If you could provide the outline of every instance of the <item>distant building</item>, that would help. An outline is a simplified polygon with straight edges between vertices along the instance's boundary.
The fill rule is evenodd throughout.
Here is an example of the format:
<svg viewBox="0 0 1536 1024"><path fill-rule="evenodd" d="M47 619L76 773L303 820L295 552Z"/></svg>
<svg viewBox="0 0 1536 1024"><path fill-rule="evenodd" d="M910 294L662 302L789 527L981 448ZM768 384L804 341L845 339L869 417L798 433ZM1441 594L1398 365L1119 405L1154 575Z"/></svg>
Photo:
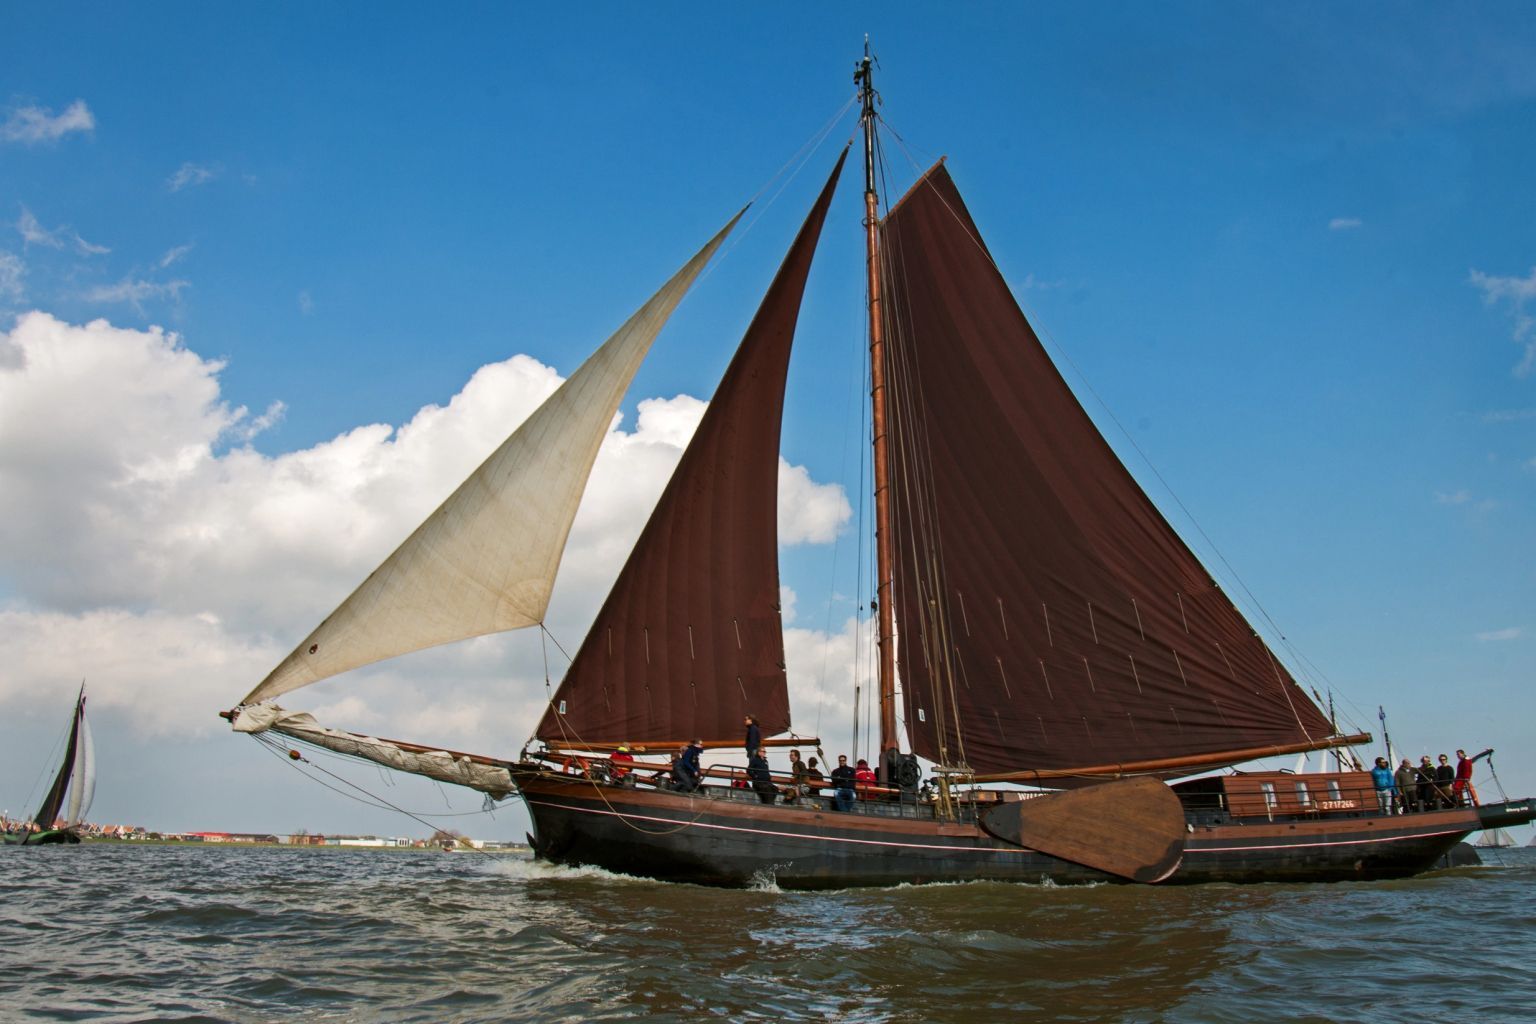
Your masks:
<svg viewBox="0 0 1536 1024"><path fill-rule="evenodd" d="M276 844L280 841L274 834L252 834L221 832L189 832L184 834L185 839L189 841L200 841L207 843L254 844L261 843Z"/></svg>
<svg viewBox="0 0 1536 1024"><path fill-rule="evenodd" d="M412 840L398 837L384 838L374 836L332 836L324 838L324 844L328 846L381 848L410 847Z"/></svg>

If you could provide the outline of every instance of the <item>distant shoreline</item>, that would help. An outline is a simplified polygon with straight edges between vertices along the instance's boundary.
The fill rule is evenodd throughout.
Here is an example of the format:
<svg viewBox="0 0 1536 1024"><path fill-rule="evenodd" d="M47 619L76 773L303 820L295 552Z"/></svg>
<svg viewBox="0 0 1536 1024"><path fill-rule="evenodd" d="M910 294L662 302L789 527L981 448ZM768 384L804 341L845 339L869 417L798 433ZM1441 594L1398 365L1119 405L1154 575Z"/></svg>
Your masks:
<svg viewBox="0 0 1536 1024"><path fill-rule="evenodd" d="M136 846L168 846L228 849L274 849L316 851L321 852L360 851L398 853L425 852L475 852L491 854L524 854L531 851L526 844L491 844L484 848L461 845L455 848L437 846L349 845L303 844L248 841L206 841L159 838L125 838L106 836L82 836L82 843L89 844Z"/></svg>

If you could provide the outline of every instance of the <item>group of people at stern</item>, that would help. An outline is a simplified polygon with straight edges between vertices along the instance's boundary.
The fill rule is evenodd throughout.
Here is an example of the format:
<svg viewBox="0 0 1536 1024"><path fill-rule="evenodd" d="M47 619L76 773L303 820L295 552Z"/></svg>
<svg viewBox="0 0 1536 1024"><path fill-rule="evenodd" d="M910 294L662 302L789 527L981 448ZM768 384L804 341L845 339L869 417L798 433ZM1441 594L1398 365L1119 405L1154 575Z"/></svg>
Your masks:
<svg viewBox="0 0 1536 1024"><path fill-rule="evenodd" d="M1393 770L1385 757L1377 757L1371 774L1380 812L1399 814L1475 805L1479 803L1472 782L1475 757L1469 758L1464 750L1456 750L1457 762L1453 768L1447 755L1440 754L1437 766L1426 753L1415 767L1409 758L1404 758L1397 769Z"/></svg>

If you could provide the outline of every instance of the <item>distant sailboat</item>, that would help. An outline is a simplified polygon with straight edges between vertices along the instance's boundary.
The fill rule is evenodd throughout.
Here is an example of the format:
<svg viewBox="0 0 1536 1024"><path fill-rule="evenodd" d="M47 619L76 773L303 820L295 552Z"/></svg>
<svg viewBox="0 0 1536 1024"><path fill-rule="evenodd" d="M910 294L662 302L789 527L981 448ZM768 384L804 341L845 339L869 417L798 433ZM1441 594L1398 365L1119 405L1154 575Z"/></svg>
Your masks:
<svg viewBox="0 0 1536 1024"><path fill-rule="evenodd" d="M85 715L86 696L83 684L75 706L62 764L44 800L32 820L33 828L5 835L5 842L14 845L34 845L80 843L80 838L74 828L83 821L89 810L94 794L96 775L95 753L89 724Z"/></svg>
<svg viewBox="0 0 1536 1024"><path fill-rule="evenodd" d="M1518 845L1505 829L1496 828L1484 831L1473 845L1476 849L1504 849L1514 847Z"/></svg>
<svg viewBox="0 0 1536 1024"><path fill-rule="evenodd" d="M523 753L505 760L344 732L272 704L272 698L354 667L437 644L541 622L596 449L640 360L731 225L705 246L227 716L236 730L297 740L528 804L538 857L670 880L740 886L769 875L784 887L827 888L965 879L1170 882L1315 880L1406 876L1428 869L1469 832L1536 818L1531 800L1398 816L1381 810L1366 774L1257 772L1165 782L1253 760L1369 743L1369 734L1342 735L1251 628L1099 435L1023 316L942 161L881 215L871 58L856 67L864 145L863 220L867 258L878 615L878 780L846 808L829 807L830 785L786 804L731 785L666 785L667 756L696 738L709 748L739 748L743 715L754 715L769 746L820 744L793 734L779 599L776 472L786 375L803 289L848 150L841 155L773 280L681 460ZM627 747L652 761L613 765L606 755ZM706 781L740 781L740 769L714 768Z"/></svg>

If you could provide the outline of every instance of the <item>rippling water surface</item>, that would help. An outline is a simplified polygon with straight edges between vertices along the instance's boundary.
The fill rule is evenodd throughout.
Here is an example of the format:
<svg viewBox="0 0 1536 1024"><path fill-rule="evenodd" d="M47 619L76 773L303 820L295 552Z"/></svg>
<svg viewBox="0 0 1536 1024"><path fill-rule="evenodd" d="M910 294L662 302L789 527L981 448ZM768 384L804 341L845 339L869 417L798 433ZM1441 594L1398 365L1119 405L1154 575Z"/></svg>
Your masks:
<svg viewBox="0 0 1536 1024"><path fill-rule="evenodd" d="M881 1022L1041 1020L1060 1021L1536 1021L1536 850L1498 851L1499 864L1395 882L1316 885L1056 888L983 883L815 894L719 890L645 882L499 856L347 850L246 849L90 844L78 847L0 848L0 1020L535 1022L744 1020Z"/></svg>

